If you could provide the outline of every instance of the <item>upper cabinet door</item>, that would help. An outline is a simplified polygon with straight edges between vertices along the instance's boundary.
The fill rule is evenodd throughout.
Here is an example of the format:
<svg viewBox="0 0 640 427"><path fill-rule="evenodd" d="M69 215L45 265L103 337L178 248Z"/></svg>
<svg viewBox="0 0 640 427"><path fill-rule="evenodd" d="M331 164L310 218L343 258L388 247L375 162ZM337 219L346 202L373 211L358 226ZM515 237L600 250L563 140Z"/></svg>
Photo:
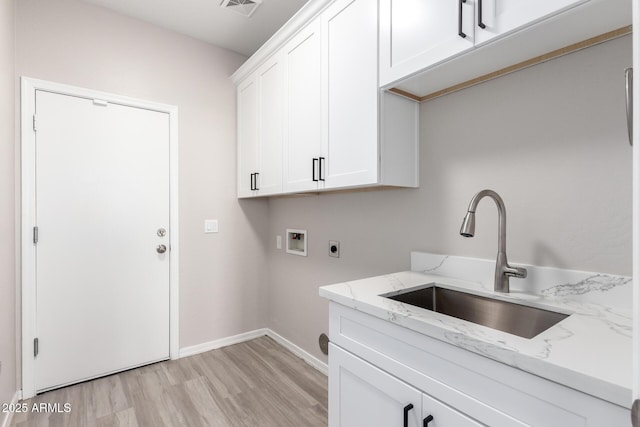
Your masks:
<svg viewBox="0 0 640 427"><path fill-rule="evenodd" d="M322 45L323 89L323 151L321 173L325 188L343 187L372 184L378 181L379 146L378 141L378 49L378 6L375 0L338 0L325 10L321 16L323 47Z"/></svg>
<svg viewBox="0 0 640 427"><path fill-rule="evenodd" d="M475 41L476 45L483 43L498 36L534 23L560 11L586 2L590 0L474 0L476 3L476 17L475 21L476 35Z"/></svg>
<svg viewBox="0 0 640 427"><path fill-rule="evenodd" d="M249 197L253 194L252 187L252 175L258 170L258 91L256 78L254 74L245 80L237 89L237 113L238 117L237 138L237 163L238 167L237 174L238 197Z"/></svg>
<svg viewBox="0 0 640 427"><path fill-rule="evenodd" d="M470 49L474 47L474 4L474 0L403 0L380 0L380 86L384 86L413 73ZM522 0L512 2L522 4Z"/></svg>
<svg viewBox="0 0 640 427"><path fill-rule="evenodd" d="M257 179L255 183L260 195L274 194L282 192L282 173L283 107L283 69L281 55L276 54L259 69L257 74L258 86L258 117L259 163Z"/></svg>
<svg viewBox="0 0 640 427"><path fill-rule="evenodd" d="M321 55L320 22L317 20L312 22L290 41L285 46L283 50L285 111L284 118L284 158L283 183L285 192L292 192L317 189L319 180L318 172L321 143Z"/></svg>

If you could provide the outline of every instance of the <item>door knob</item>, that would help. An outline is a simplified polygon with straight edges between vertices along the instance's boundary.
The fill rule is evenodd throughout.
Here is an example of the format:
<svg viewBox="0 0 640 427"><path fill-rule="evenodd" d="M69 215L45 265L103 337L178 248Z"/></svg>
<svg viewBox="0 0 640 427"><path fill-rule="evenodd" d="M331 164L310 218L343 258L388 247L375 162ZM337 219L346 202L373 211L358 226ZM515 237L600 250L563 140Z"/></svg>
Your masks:
<svg viewBox="0 0 640 427"><path fill-rule="evenodd" d="M163 244L161 244L157 246L156 251L161 254L165 253L167 249L167 247Z"/></svg>

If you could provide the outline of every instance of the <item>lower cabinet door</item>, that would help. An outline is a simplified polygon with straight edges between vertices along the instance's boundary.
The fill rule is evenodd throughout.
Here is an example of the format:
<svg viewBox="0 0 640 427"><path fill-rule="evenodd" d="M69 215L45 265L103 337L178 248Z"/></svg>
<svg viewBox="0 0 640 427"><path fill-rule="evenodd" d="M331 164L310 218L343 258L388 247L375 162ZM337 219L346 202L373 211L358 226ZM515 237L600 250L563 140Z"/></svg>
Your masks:
<svg viewBox="0 0 640 427"><path fill-rule="evenodd" d="M441 402L335 345L329 344L329 427L480 427L484 425L477 422Z"/></svg>
<svg viewBox="0 0 640 427"><path fill-rule="evenodd" d="M425 421L419 427L479 427L484 425L477 422L426 394L422 394L422 419Z"/></svg>
<svg viewBox="0 0 640 427"><path fill-rule="evenodd" d="M329 427L422 427L422 393L414 388L357 357L330 343L329 364Z"/></svg>

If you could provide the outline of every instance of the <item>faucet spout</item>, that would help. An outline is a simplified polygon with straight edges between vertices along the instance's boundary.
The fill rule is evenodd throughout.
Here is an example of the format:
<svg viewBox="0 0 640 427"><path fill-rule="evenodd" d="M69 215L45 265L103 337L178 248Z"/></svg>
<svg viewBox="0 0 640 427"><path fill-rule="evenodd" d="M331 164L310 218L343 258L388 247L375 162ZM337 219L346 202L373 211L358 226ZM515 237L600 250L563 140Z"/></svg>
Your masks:
<svg viewBox="0 0 640 427"><path fill-rule="evenodd" d="M471 200L460 230L460 234L465 237L473 237L475 233L475 215L478 204L484 197L489 197L495 201L497 207L499 219L498 230L498 250L494 281L494 291L508 293L509 291L509 277L515 277L522 278L526 277L526 269L519 267L513 267L508 264L506 252L506 209L502 198L493 190L486 189L475 194Z"/></svg>

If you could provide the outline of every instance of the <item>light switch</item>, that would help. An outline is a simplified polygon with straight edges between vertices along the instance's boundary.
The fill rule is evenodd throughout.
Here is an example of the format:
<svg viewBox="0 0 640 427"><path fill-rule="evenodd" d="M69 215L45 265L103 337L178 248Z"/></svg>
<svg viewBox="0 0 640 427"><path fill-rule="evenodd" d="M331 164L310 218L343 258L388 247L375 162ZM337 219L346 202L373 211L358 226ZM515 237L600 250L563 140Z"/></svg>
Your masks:
<svg viewBox="0 0 640 427"><path fill-rule="evenodd" d="M214 220L205 220L204 227L204 232L207 233L218 233L218 220L212 219Z"/></svg>
<svg viewBox="0 0 640 427"><path fill-rule="evenodd" d="M282 239L281 235L277 235L276 238L276 249L282 249Z"/></svg>

